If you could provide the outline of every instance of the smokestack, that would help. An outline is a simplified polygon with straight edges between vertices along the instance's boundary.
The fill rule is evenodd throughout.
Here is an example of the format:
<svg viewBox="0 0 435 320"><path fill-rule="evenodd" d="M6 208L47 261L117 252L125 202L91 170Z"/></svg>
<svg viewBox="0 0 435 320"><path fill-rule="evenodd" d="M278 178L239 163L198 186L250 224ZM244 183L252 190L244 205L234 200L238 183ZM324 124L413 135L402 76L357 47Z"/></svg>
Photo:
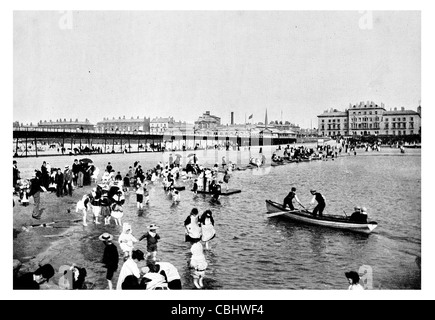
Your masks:
<svg viewBox="0 0 435 320"><path fill-rule="evenodd" d="M234 112L231 112L231 125L234 125Z"/></svg>

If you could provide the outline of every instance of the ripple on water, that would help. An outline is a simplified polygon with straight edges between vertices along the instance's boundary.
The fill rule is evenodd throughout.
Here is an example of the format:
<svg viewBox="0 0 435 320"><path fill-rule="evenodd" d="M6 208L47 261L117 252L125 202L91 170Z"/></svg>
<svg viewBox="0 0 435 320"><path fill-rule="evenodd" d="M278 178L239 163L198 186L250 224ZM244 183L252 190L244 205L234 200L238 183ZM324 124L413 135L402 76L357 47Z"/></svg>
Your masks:
<svg viewBox="0 0 435 320"><path fill-rule="evenodd" d="M184 220L194 206L201 212L211 208L215 219L216 237L210 243L212 250L205 253L209 263L205 283L211 289L345 289L348 285L343 272L358 269L364 265L369 266L373 272L373 280L375 288L420 289L420 270L414 260L421 252L421 157L417 151L410 151L411 156L395 156L392 149L381 153L359 153L356 157L346 156L333 161L317 161L275 167L268 170L251 170L234 172L230 181L231 187L241 189L241 193L226 197L222 195L220 205L210 205L210 196L194 195L188 191L181 191L181 202L177 207L166 197L160 184L150 185L150 203L141 214L137 211L134 193L128 194L125 209L124 222L132 223L134 236L138 237L147 231L147 226L152 223L158 224L161 240L158 245L159 259L173 263L179 269L184 288L194 288L188 263L190 258L190 245L184 241ZM326 214L350 215L355 205L367 206L369 218L378 222L378 227L372 235L366 236L325 228L303 225L279 218L268 219L264 217L265 209L265 198L281 202L292 186L297 187L298 197L307 206L311 199L310 188L316 188L324 194L327 200ZM96 155L92 160L102 170L109 160L116 170L124 174L132 163L139 158L144 169L153 166L168 154L129 154L125 155ZM87 228L90 237L80 240L80 251L90 263L96 263L101 257L103 248L97 238L106 228ZM214 163L215 155L201 153L199 159ZM110 227L116 240L121 228ZM142 242L137 247L146 251L146 243ZM53 164L59 163L59 158L47 159ZM241 159L249 158L248 152L242 152ZM219 160L226 153L218 153ZM31 160L20 158L20 163ZM100 284L105 288L105 281Z"/></svg>

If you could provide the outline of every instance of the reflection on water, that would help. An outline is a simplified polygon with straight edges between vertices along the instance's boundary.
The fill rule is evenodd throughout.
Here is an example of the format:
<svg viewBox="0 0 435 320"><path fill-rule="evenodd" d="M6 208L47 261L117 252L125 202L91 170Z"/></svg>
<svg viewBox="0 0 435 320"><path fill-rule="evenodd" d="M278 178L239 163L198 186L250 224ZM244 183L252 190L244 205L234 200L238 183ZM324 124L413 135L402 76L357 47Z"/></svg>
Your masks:
<svg viewBox="0 0 435 320"><path fill-rule="evenodd" d="M270 168L233 172L229 187L241 189L242 193L221 197L220 204L211 204L209 195L194 195L189 191L190 185L186 183L186 191L181 191L181 203L174 207L159 184L150 187L150 204L141 211L137 211L134 191L127 195L123 222L131 223L135 237L140 237L151 223L158 223L161 240L158 244L158 259L173 263L179 270L184 288L194 288L189 264L190 247L184 240L184 220L194 206L201 212L211 208L215 220L216 238L211 241L211 251L205 252L209 265L204 283L208 289L345 289L348 284L343 272L358 269L362 266L371 266L374 289L419 289L421 280L420 271L414 260L421 255L421 150L411 150L404 155L398 154L395 149L384 149L382 153L362 152L355 156L345 156L334 160L296 163ZM281 202L292 186L296 186L299 198L306 207L311 199L310 188L316 188L326 197L327 203L325 214L349 215L355 205L367 207L370 219L379 222L378 228L369 236L315 226L302 225L279 217L268 219L264 217L266 198ZM127 154L123 155L97 155L92 157L96 165L103 170L109 160L116 170L124 175L135 160L140 160L143 168L150 168L168 154ZM81 251L92 269L92 263L98 263L103 251L98 235L107 230L117 237L121 231L119 227L88 226L81 240ZM247 162L249 152L233 153L222 153L200 153L200 161L212 165L223 156ZM26 162L34 163L36 159L19 159L19 166L26 167ZM66 159L53 157L49 163L64 163ZM95 272L102 277L101 288L105 288L104 271ZM135 247L145 251L147 244L143 241Z"/></svg>

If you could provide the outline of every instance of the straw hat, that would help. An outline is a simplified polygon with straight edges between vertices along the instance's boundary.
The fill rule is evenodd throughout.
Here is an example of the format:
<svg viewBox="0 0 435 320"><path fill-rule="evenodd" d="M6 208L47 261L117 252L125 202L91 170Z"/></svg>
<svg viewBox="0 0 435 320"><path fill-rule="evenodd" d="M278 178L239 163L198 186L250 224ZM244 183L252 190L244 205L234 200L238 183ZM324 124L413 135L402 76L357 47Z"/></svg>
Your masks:
<svg viewBox="0 0 435 320"><path fill-rule="evenodd" d="M99 236L99 240L104 241L111 241L113 238L114 237L110 234L106 232Z"/></svg>

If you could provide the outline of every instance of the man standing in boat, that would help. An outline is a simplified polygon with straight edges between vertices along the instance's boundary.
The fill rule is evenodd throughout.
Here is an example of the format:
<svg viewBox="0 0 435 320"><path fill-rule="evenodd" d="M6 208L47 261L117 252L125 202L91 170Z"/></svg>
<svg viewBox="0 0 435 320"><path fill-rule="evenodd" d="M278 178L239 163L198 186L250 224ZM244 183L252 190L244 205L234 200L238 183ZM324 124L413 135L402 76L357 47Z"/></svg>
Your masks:
<svg viewBox="0 0 435 320"><path fill-rule="evenodd" d="M310 192L313 196L313 198L310 203L312 206L316 200L317 204L317 205L312 212L313 216L317 216L317 212L321 218L323 215L323 211L326 206L325 199L323 195L315 190L316 189L311 189Z"/></svg>
<svg viewBox="0 0 435 320"><path fill-rule="evenodd" d="M286 208L288 204L290 210L294 211L295 209L293 203L293 199L303 207L301 203L296 194L296 188L292 186L291 190L288 195L284 198L283 207Z"/></svg>

